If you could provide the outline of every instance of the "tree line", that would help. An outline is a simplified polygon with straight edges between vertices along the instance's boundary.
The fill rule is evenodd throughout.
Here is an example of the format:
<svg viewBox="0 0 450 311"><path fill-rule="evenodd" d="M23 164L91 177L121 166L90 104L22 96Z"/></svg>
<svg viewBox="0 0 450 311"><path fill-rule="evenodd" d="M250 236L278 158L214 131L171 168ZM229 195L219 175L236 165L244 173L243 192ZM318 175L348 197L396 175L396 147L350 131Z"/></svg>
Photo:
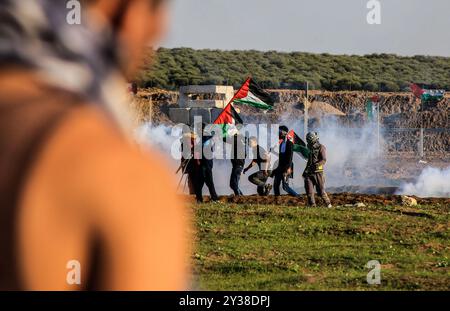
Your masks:
<svg viewBox="0 0 450 311"><path fill-rule="evenodd" d="M334 91L345 90L356 90L390 92L395 92L407 90L411 82L427 85L429 88L450 89L450 57L422 56L405 57L392 54L346 55L317 54L298 52L280 52L272 51L264 52L252 50L247 51L197 50L186 48L177 48L171 49L161 48L150 53L140 74L136 80L141 87L156 87L170 90L174 90L183 85L197 85L217 84L232 85L237 89L250 74L263 88L299 89L303 88L307 80L311 89L317 89Z"/></svg>

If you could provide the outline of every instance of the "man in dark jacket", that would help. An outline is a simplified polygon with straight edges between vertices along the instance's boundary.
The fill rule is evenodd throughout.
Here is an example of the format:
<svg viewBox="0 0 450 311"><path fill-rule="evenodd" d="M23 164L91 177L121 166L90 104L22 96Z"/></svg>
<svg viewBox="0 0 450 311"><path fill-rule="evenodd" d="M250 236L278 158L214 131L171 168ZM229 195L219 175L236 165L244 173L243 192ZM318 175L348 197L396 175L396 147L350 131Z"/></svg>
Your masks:
<svg viewBox="0 0 450 311"><path fill-rule="evenodd" d="M288 139L287 135L290 130L285 126L279 126L279 137L280 141L278 167L271 173L274 178L274 190L275 196L280 196L280 185L283 184L283 189L289 194L293 196L298 196L298 194L289 187L288 181L293 171L293 149L294 145L292 141Z"/></svg>
<svg viewBox="0 0 450 311"><path fill-rule="evenodd" d="M190 195L193 195L197 193L195 189L196 185L196 182L201 171L200 168L200 160L195 157L195 143L197 137L195 132L191 132L186 134L180 139L181 145L180 151L182 152L181 162L177 172L181 171L183 175L187 175L187 180L189 192Z"/></svg>
<svg viewBox="0 0 450 311"><path fill-rule="evenodd" d="M310 152L307 164L305 170L303 174L305 186L305 190L308 198L308 204L311 206L316 206L314 195L314 187L316 190L318 195L321 196L325 203L328 208L332 207L331 203L325 190L324 166L326 162L326 149L324 145L320 144L318 134L315 132L309 132L306 137L308 148Z"/></svg>
<svg viewBox="0 0 450 311"><path fill-rule="evenodd" d="M203 203L202 190L205 183L209 190L211 199L213 201L218 201L219 199L217 194L215 188L213 177L213 155L214 149L212 136L204 133L205 128L207 124L202 124L203 134L201 142L202 146L202 152L199 163L200 167L200 174L198 174L195 187L196 195L197 202Z"/></svg>

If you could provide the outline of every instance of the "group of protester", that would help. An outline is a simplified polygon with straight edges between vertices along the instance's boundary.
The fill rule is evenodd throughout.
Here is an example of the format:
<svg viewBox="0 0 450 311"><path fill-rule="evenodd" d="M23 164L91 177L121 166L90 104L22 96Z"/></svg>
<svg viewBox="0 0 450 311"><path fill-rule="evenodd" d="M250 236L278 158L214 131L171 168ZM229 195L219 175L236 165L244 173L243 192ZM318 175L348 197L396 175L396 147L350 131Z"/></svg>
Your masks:
<svg viewBox="0 0 450 311"><path fill-rule="evenodd" d="M285 126L279 126L278 160L272 168L271 161L271 153L277 151L272 149L268 151L259 145L256 136L248 139L240 134L235 134L231 140L231 162L232 166L229 185L235 196L243 195L239 185L241 176L257 165L258 170L249 176L248 180L257 187L257 193L261 196L268 196L273 188L274 196L280 196L281 187L288 195L299 197L298 193L289 186L289 179L293 178L294 170L293 160L294 152L294 144L288 136L289 128ZM182 158L180 168L188 176L189 194L195 194L197 202L203 203L203 188L205 183L209 190L211 201L218 201L219 199L215 188L213 176L213 158L205 156L206 151L212 155L213 149L212 136L204 135L198 140L196 134L190 133L190 157ZM324 166L326 162L326 147L319 142L319 138L317 132L309 132L306 137L309 154L303 176L309 206L316 206L314 191L321 197L327 207L332 207L330 200L325 190ZM246 158L248 157L247 150L251 151L251 162L245 168ZM201 144L201 154L196 153L196 144ZM269 178L273 178L273 186L268 183Z"/></svg>

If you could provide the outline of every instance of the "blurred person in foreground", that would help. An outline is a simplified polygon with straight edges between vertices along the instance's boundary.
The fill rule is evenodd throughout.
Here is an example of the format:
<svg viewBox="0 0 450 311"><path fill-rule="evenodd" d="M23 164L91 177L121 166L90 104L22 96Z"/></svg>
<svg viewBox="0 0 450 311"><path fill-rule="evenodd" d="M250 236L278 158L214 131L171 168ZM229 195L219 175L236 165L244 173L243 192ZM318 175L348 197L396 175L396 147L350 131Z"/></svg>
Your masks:
<svg viewBox="0 0 450 311"><path fill-rule="evenodd" d="M0 290L186 290L188 252L188 218L177 198L173 181L169 178L163 159L151 151L145 153L131 142L126 114L126 79L135 75L148 47L156 44L164 31L167 7L164 0L81 0L82 16L81 25L69 25L66 19L68 11L65 0L0 0L0 283ZM80 263L81 284L73 284L67 280L74 260Z"/></svg>

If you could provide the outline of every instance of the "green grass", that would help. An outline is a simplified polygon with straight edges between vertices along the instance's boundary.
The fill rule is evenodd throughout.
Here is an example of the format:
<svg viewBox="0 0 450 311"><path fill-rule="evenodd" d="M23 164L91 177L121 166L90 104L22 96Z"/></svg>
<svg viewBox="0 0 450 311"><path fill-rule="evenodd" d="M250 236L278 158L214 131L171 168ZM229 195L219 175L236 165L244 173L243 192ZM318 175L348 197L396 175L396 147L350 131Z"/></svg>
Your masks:
<svg viewBox="0 0 450 311"><path fill-rule="evenodd" d="M197 233L194 260L195 287L207 290L450 290L449 207L422 206L415 208L369 206L364 208L311 209L302 207L296 207L257 205L203 204L194 206ZM381 264L381 285L367 285L366 278L369 269L364 266L369 260L378 260Z"/></svg>

